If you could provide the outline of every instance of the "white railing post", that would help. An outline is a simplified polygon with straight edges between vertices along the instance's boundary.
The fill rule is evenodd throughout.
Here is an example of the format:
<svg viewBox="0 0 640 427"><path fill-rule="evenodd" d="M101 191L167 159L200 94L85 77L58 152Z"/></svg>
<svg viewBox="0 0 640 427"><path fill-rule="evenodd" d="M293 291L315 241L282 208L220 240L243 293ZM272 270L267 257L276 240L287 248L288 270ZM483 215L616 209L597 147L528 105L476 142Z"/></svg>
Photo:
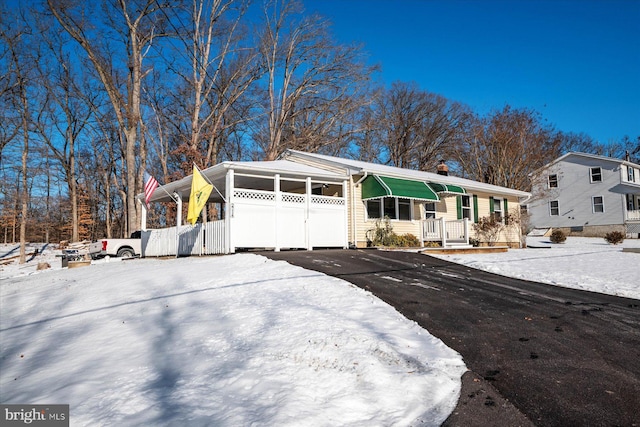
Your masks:
<svg viewBox="0 0 640 427"><path fill-rule="evenodd" d="M469 245L469 220L468 218L464 218L464 230L465 244L468 245Z"/></svg>
<svg viewBox="0 0 640 427"><path fill-rule="evenodd" d="M447 241L447 237L446 222L444 217L440 217L440 231L442 243L442 248L446 247Z"/></svg>

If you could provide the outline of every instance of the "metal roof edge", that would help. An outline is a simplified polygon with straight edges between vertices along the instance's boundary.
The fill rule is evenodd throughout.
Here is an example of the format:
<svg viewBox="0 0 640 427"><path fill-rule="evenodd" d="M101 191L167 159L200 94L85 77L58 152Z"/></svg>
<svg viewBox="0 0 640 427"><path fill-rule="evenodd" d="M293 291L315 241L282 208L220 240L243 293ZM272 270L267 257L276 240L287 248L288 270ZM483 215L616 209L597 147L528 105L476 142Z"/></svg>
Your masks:
<svg viewBox="0 0 640 427"><path fill-rule="evenodd" d="M380 175L393 177L402 179L431 181L460 186L466 189L484 192L494 192L498 194L504 194L519 197L531 197L531 192L523 191L481 182L459 177L441 175L431 172L400 168L398 167L366 162L355 160L343 159L348 162L351 161L363 163L363 167L358 167L340 162L340 158L292 150L287 150L283 155L293 155L299 157L340 166L348 170L354 171L350 174L356 174L367 173L371 175ZM387 168L391 168L392 170L379 171L379 167ZM422 175L419 179L416 174Z"/></svg>

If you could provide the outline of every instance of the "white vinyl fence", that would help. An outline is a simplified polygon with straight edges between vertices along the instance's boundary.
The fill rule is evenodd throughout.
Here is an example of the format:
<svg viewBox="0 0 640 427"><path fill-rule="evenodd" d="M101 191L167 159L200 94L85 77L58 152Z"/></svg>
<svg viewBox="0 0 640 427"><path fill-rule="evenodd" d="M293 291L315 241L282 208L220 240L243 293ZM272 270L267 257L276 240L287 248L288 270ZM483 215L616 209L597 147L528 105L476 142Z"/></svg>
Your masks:
<svg viewBox="0 0 640 427"><path fill-rule="evenodd" d="M148 230L142 232L142 256L146 257L204 255L221 254L225 253L225 229L223 220L219 220L193 226L189 225L159 229ZM177 254L176 247L178 248Z"/></svg>

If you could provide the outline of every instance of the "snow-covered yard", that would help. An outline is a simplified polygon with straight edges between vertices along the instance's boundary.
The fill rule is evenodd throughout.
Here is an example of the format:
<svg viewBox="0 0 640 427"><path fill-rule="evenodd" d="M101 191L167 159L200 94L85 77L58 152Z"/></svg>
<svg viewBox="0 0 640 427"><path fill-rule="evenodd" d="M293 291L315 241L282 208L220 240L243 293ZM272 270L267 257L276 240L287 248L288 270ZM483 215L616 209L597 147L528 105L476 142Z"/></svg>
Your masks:
<svg viewBox="0 0 640 427"><path fill-rule="evenodd" d="M70 403L71 425L116 425L120 426L161 425L243 426L248 425L305 425L324 426L347 425L439 425L456 406L465 367L460 355L372 295L344 281L251 254L204 258L112 260L81 268L62 269L50 250L37 258L48 259L54 268L33 274L35 267L5 266L0 283L0 402L5 403Z"/></svg>
<svg viewBox="0 0 640 427"><path fill-rule="evenodd" d="M199 258L168 259L102 260L84 268L64 269L51 246L23 266L15 264L0 266L0 403L68 403L71 407L71 425L356 425L439 425L454 408L461 388L460 377L466 369L460 355L372 295L341 280L252 254ZM498 254L446 255L441 258L510 276L640 299L640 254L622 252L623 247L640 248L639 240L628 240L615 247L601 239L569 238L564 245L551 245L543 238L529 243L551 248L514 250ZM36 272L36 264L47 260L53 268ZM0 246L0 256L16 246Z"/></svg>
<svg viewBox="0 0 640 427"><path fill-rule="evenodd" d="M633 248L640 249L640 239L627 239L620 245L610 245L604 239L594 238L569 237L564 244L552 244L547 237L527 237L527 243L537 248L511 249L506 253L454 255L442 255L437 257L476 268L507 276L567 287L633 298L640 299L640 253L623 252L623 248Z"/></svg>

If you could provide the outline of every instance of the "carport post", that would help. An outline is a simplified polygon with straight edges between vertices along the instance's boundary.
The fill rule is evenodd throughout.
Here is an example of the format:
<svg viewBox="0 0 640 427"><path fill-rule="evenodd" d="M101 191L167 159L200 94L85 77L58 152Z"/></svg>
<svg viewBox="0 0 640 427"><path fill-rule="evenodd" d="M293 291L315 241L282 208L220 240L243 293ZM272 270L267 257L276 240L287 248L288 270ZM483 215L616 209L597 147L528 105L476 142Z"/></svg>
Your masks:
<svg viewBox="0 0 640 427"><path fill-rule="evenodd" d="M225 244L225 253L235 253L235 248L232 241L232 231L231 227L233 214L233 205L234 181L234 169L228 169L226 174L225 193L224 217L225 225L224 230Z"/></svg>
<svg viewBox="0 0 640 427"><path fill-rule="evenodd" d="M280 174L275 174L274 177L275 206L274 223L274 251L279 252L280 251L279 240L279 215L281 200L280 178Z"/></svg>
<svg viewBox="0 0 640 427"><path fill-rule="evenodd" d="M147 231L147 208L146 203L145 203L140 199L138 199L138 201L141 205L142 209L141 216L141 222L140 229L143 231Z"/></svg>
<svg viewBox="0 0 640 427"><path fill-rule="evenodd" d="M344 232L345 232L344 240L345 244L343 249L348 249L349 245L349 230L348 205L347 200L348 200L347 196L348 182L347 180L343 180L342 185L342 196L344 200L344 220L345 228Z"/></svg>
<svg viewBox="0 0 640 427"><path fill-rule="evenodd" d="M179 228L182 222L182 199L180 193L174 191L174 195L176 198L176 207L177 211L176 214L176 228L175 245L176 259L179 255Z"/></svg>
<svg viewBox="0 0 640 427"><path fill-rule="evenodd" d="M313 249L310 232L311 232L311 226L310 222L311 214L310 216L311 210L311 202L312 188L311 177L307 176L306 179L306 210L305 214L306 214L305 224L306 240L307 250L311 250Z"/></svg>

